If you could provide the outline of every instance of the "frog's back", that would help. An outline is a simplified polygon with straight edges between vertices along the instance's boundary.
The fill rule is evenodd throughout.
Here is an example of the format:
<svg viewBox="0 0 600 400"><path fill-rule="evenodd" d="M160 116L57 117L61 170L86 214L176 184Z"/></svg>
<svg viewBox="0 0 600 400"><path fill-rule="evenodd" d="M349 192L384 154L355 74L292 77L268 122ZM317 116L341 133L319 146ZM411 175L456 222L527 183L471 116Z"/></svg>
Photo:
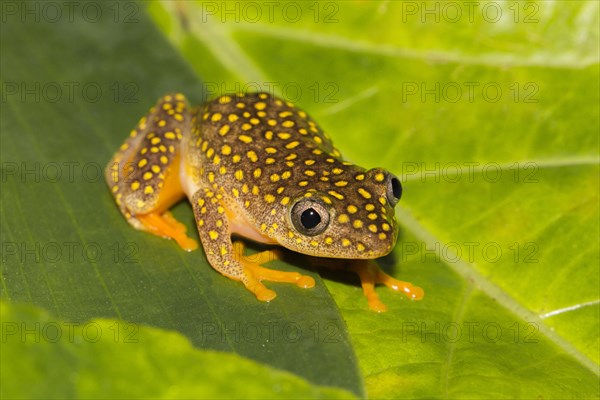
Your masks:
<svg viewBox="0 0 600 400"><path fill-rule="evenodd" d="M328 257L357 256L357 252L366 257L388 253L395 238L393 205L386 204L385 189L374 191L368 188L374 184L380 185L386 176L374 170L369 171L344 161L330 139L308 114L288 102L264 93L221 96L197 109L192 119L192 133L189 145L197 150L192 154L200 175L196 178L225 195L254 227L277 242L296 251ZM294 229L290 221L290 208L299 198L313 197L323 204L331 221L330 226L322 235L307 234Z"/></svg>
<svg viewBox="0 0 600 400"><path fill-rule="evenodd" d="M340 153L333 145L331 140L308 114L291 103L264 93L249 93L251 94L225 95L206 103L197 115L200 120L197 126L201 127L201 136L207 143L220 143L229 145L232 150L231 155L245 155L252 150L256 152L265 153L265 162L270 158L280 161L282 157L297 153L297 157L290 160L325 155L339 159ZM256 164L260 162L251 156L250 161Z"/></svg>
<svg viewBox="0 0 600 400"><path fill-rule="evenodd" d="M287 169L298 171L300 166L304 165L306 170L318 168L318 165L343 163L340 152L334 147L331 140L308 114L290 103L265 93L249 93L251 94L226 95L210 101L197 111L193 124L196 128L194 134L197 146L214 162L214 155L218 155L217 163L238 169L254 172L257 167L263 167L261 171L256 173L258 182L263 185L271 183L270 174L264 172L283 172ZM291 170L292 175L284 174L288 185L296 179L297 184L311 174L293 174ZM210 144L220 144L222 148L215 148L210 152Z"/></svg>

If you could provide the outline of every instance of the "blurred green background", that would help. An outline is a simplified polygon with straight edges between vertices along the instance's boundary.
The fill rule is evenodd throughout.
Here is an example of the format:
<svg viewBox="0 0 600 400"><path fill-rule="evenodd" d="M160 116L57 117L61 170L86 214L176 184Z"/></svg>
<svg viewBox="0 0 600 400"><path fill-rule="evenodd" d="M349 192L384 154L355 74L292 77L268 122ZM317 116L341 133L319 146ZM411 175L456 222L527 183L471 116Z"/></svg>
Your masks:
<svg viewBox="0 0 600 400"><path fill-rule="evenodd" d="M410 1L174 2L7 2L1 2L1 258L2 336L0 360L3 398L147 398L239 397L504 398L597 398L600 352L599 189L599 2L591 1L414 2ZM120 216L99 173L140 117L166 92L183 91L195 104L225 92L269 90L304 107L331 136L346 158L365 167L383 166L402 178L405 195L396 209L402 232L393 254L380 262L390 274L425 288L425 299L415 303L382 287L377 291L390 310L383 315L370 312L355 277L313 270L292 254L274 267L313 274L318 284L310 291L273 284L280 296L269 304L259 303L238 284L223 278L208 265L201 250L183 254L175 244L132 229ZM184 201L174 213L195 234L191 207Z"/></svg>

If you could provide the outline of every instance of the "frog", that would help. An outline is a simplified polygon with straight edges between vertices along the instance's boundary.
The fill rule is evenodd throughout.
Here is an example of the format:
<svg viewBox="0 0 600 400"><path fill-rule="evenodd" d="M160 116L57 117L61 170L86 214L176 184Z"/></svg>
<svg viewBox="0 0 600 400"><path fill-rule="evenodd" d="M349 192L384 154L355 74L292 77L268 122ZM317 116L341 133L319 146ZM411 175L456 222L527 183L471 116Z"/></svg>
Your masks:
<svg viewBox="0 0 600 400"><path fill-rule="evenodd" d="M198 242L187 234L185 225L176 219L169 209L186 197L191 203L199 238L209 263L219 273L243 284L259 301L270 302L278 295L263 282L289 283L301 288L315 287L315 280L310 275L267 268L263 265L282 256L279 250L267 250L251 256L245 255L245 243L234 237L283 248L321 261L324 265L357 273L370 310L383 313L387 308L375 290L375 284L382 284L417 301L424 296L423 289L388 275L373 261L392 252L398 236L398 227L394 210L402 195L402 184L395 175L383 168L366 169L345 160L328 135L305 111L291 102L267 92L222 94L193 108L183 93L165 94L137 124L106 166L105 177L115 202L127 222L136 229L173 240L185 251L198 249Z"/></svg>

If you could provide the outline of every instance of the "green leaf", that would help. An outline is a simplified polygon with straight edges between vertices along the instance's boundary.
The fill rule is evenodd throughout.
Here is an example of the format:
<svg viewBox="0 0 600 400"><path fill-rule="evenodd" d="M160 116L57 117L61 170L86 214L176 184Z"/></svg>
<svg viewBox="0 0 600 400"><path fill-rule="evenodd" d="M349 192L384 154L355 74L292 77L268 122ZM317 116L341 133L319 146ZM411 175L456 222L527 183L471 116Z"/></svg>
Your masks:
<svg viewBox="0 0 600 400"><path fill-rule="evenodd" d="M381 262L391 274L425 288L425 299L414 303L384 288L377 290L390 310L380 315L370 312L354 277L326 271L324 281L343 315L370 398L597 398L600 348L599 203L599 5L593 1L517 2L295 2L280 3L164 2L150 4L148 10L162 33L155 31L140 10L138 23L114 24L114 12L98 25L79 18L76 23L2 23L3 108L2 112L2 297L37 304L68 320L83 321L100 315L180 331L197 347L230 350L296 373L315 383L340 386L360 394L362 385L345 329L321 280L311 292L278 286L279 299L268 305L258 304L242 288L213 272L198 252L184 255L171 243L131 230L119 216L101 180L88 182L79 174L76 182L34 182L35 172L23 175L19 167L68 161L104 163L148 106L164 92L182 90L196 103L221 92L266 88L299 103L328 131L346 158L366 167L383 166L401 177L406 191L397 209L402 234L392 255ZM306 342L301 344L280 340L266 350L211 333L227 327L245 327L257 320L298 324ZM106 95L96 104L79 95L77 101L53 103L13 89L7 82L102 82ZM81 256L72 262L36 262L33 255L51 251L54 241L67 250L66 243L101 244L103 259L93 263ZM175 214L193 229L189 206L181 204ZM133 264L125 261L128 242L137 246ZM133 81L137 103L125 103ZM339 335L333 344L321 343L331 331ZM251 12L257 3L262 15L255 21ZM275 265L292 269L301 262Z"/></svg>
<svg viewBox="0 0 600 400"><path fill-rule="evenodd" d="M405 196L396 209L403 231L393 256L385 261L394 275L425 287L425 300L413 303L381 288L380 294L391 310L383 316L369 313L354 281L339 282L339 274L327 274L327 285L344 314L371 397L446 398L535 398L598 397L600 307L599 244L599 67L599 5L590 1L479 3L367 2L279 3L272 15L264 2L261 19L254 21L250 6L215 7L199 2L176 6L170 2L153 3L152 16L200 75L212 77L207 89L261 86L295 97L327 129L346 157L364 166L383 166L403 177ZM301 7L297 15L285 11Z"/></svg>
<svg viewBox="0 0 600 400"><path fill-rule="evenodd" d="M261 303L239 283L223 277L210 267L201 250L190 253L182 252L175 243L132 229L120 214L102 177L102 170L142 115L166 92L183 91L196 103L205 100L202 86L180 55L166 42L138 3L80 3L72 5L38 2L12 2L3 9L1 71L3 104L1 109L2 153L1 227L2 245L2 299L33 304L46 309L61 319L79 323L96 318L110 318L183 333L197 348L232 352L293 373L317 384L344 388L358 395L363 394L363 381L340 313L317 273L304 270L301 263L272 262L275 268L305 272L317 278L316 288L308 290L281 284L272 284L279 297L269 304ZM193 235L197 234L190 205L186 202L175 207L175 214ZM56 5L62 17L55 19L51 13ZM68 7L75 7L71 19Z"/></svg>
<svg viewBox="0 0 600 400"><path fill-rule="evenodd" d="M3 398L169 398L350 398L351 394L342 390L315 386L291 374L267 367L234 354L195 349L187 338L174 332L107 319L92 320L77 324L59 320L48 313L32 306L16 305L0 302L3 350L0 357L2 384L1 394Z"/></svg>

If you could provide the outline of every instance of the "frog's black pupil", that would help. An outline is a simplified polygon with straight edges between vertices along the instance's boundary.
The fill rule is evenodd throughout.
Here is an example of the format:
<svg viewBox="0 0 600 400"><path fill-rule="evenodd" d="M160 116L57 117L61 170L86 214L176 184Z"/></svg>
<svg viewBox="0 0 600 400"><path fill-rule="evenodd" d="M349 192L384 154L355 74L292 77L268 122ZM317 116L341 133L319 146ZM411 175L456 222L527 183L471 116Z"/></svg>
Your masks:
<svg viewBox="0 0 600 400"><path fill-rule="evenodd" d="M397 178L393 178L391 179L392 191L393 195L396 199L400 199L402 194L402 187L400 182Z"/></svg>
<svg viewBox="0 0 600 400"><path fill-rule="evenodd" d="M321 221L321 216L312 208L308 208L302 212L300 220L302 224L305 229L311 229L317 226Z"/></svg>

